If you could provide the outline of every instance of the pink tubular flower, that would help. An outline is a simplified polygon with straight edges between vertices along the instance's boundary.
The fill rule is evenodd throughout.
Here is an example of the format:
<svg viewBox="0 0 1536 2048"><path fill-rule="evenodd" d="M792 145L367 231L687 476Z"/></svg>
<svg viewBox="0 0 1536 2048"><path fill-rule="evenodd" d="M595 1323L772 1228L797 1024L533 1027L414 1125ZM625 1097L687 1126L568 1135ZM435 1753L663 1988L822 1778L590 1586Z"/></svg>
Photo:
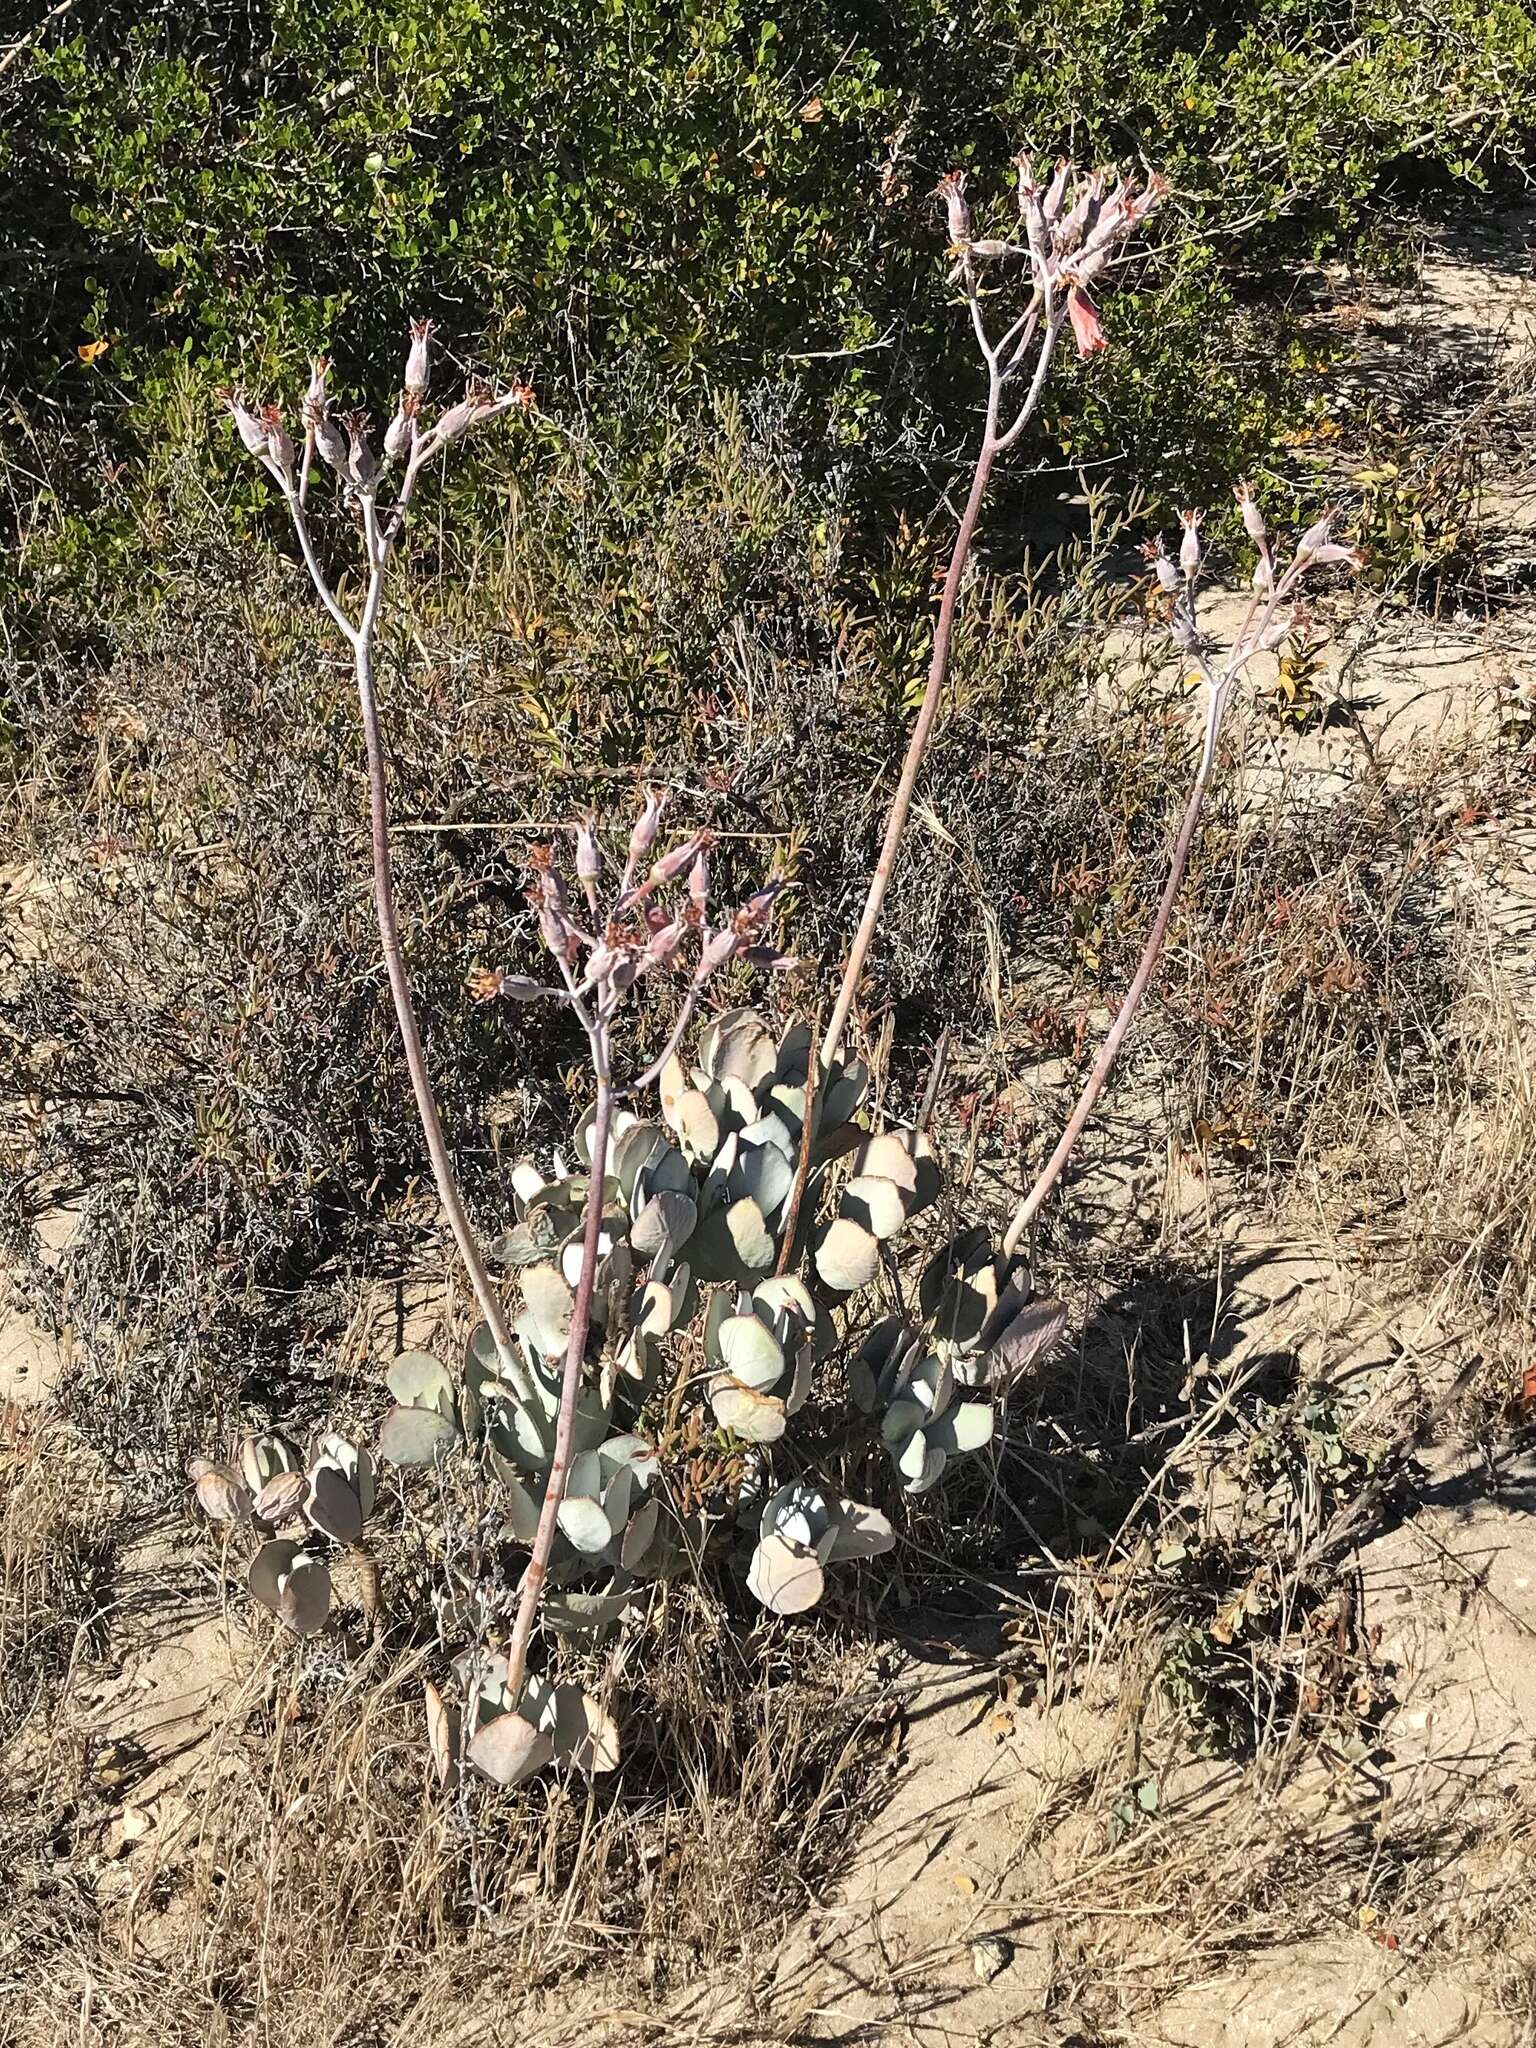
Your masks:
<svg viewBox="0 0 1536 2048"><path fill-rule="evenodd" d="M1192 579L1198 572L1201 560L1201 546L1199 537L1200 515L1197 511L1186 511L1179 514L1183 531L1179 553L1179 566L1186 578Z"/></svg>
<svg viewBox="0 0 1536 2048"><path fill-rule="evenodd" d="M1074 284L1068 292L1068 310L1079 355L1085 358L1109 346L1093 303L1085 291Z"/></svg>
<svg viewBox="0 0 1536 2048"><path fill-rule="evenodd" d="M291 474L295 459L295 448L278 406L269 403L262 408L260 418L266 430L267 450L285 477Z"/></svg>
<svg viewBox="0 0 1536 2048"><path fill-rule="evenodd" d="M1361 549L1331 542L1325 542L1309 551L1309 559L1319 565L1345 564L1356 569L1362 568L1366 561L1365 553Z"/></svg>
<svg viewBox="0 0 1536 2048"><path fill-rule="evenodd" d="M708 935L704 940L698 970L701 979L726 964L740 948L742 941L740 934L728 925L723 929Z"/></svg>
<svg viewBox="0 0 1536 2048"><path fill-rule="evenodd" d="M303 403L303 412L306 422L312 425L317 417L325 415L328 409L327 373L330 367L330 359L322 355L311 358L311 377Z"/></svg>
<svg viewBox="0 0 1536 2048"><path fill-rule="evenodd" d="M654 844L665 803L665 796L653 789L647 789L643 810L632 831L628 848L629 860L637 863L648 856Z"/></svg>
<svg viewBox="0 0 1536 2048"><path fill-rule="evenodd" d="M701 915L707 907L709 888L709 867L707 855L701 850L695 859L689 873L688 892L691 904Z"/></svg>
<svg viewBox="0 0 1536 2048"><path fill-rule="evenodd" d="M971 218L969 208L964 197L966 174L962 169L948 171L940 180L935 190L936 195L945 201L949 238L952 245L962 249L969 243Z"/></svg>
<svg viewBox="0 0 1536 2048"><path fill-rule="evenodd" d="M219 392L234 419L240 440L247 452L258 455L266 453L268 445L268 429L242 395L227 388Z"/></svg>
<svg viewBox="0 0 1536 2048"><path fill-rule="evenodd" d="M691 865L701 848L701 840L698 834L667 853L653 865L649 879L653 886L662 887L680 877Z"/></svg>
<svg viewBox="0 0 1536 2048"><path fill-rule="evenodd" d="M1251 485L1245 481L1233 486L1234 496L1239 506L1245 530L1249 537L1257 543L1263 544L1267 536L1265 521L1253 493Z"/></svg>
<svg viewBox="0 0 1536 2048"><path fill-rule="evenodd" d="M349 437L347 473L352 483L360 490L367 490L377 475L377 464L367 438L370 421L366 413L356 410L345 418Z"/></svg>
<svg viewBox="0 0 1536 2048"><path fill-rule="evenodd" d="M435 324L429 319L413 319L410 326L410 343L403 379L405 390L419 398L427 391L429 375L429 343Z"/></svg>
<svg viewBox="0 0 1536 2048"><path fill-rule="evenodd" d="M1296 551L1298 559L1315 556L1330 540L1334 518L1334 512L1330 509L1325 511L1322 517L1300 537Z"/></svg>
<svg viewBox="0 0 1536 2048"><path fill-rule="evenodd" d="M391 461L403 460L411 452L416 436L415 420L419 409L419 397L408 389L403 392L397 409L386 431L383 445L385 457Z"/></svg>

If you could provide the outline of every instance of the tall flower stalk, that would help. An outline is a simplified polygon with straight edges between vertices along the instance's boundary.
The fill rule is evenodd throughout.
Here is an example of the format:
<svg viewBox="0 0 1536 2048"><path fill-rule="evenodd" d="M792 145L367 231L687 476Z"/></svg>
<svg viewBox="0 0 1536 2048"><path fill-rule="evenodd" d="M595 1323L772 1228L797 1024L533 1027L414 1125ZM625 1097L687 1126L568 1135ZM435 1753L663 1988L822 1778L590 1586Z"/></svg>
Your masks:
<svg viewBox="0 0 1536 2048"><path fill-rule="evenodd" d="M1207 797L1221 733L1238 681L1258 654L1281 646L1302 623L1292 604L1307 573L1332 564L1361 565L1360 551L1335 541L1329 515L1302 534L1287 565L1277 569L1271 538L1249 485L1234 487L1246 531L1258 550L1249 607L1224 655L1199 628L1197 610L1202 554L1197 513L1181 514L1182 533L1176 561L1157 543L1146 551L1160 589L1171 601L1169 632L1176 650L1190 665L1204 687L1204 722L1199 756L1159 903L1131 981L1056 1147L1017 1207L1001 1244L1005 1254L1012 1256L1058 1180L1097 1103L1145 995L1162 950Z"/></svg>
<svg viewBox="0 0 1536 2048"><path fill-rule="evenodd" d="M224 394L242 444L273 477L289 510L302 558L321 602L352 652L368 772L373 898L388 982L436 1188L480 1309L508 1376L527 1381L455 1175L425 1057L401 944L394 886L386 770L375 671L379 625L390 561L406 527L409 509L422 474L473 426L532 405L533 393L522 383L497 396L478 380L427 429L417 424L425 388L430 322L414 324L401 399L380 463L372 450L367 416L354 411L341 426L332 415L325 359L316 359L302 407L303 437L298 449L279 406L254 407L239 393ZM333 473L361 528L364 573L361 602L350 612L321 564L307 506L311 459L316 452Z"/></svg>
<svg viewBox="0 0 1536 2048"><path fill-rule="evenodd" d="M510 1698L521 1698L530 1642L571 1464L574 1424L598 1272L609 1139L617 1103L652 1085L678 1047L711 977L736 957L775 968L794 964L762 942L777 889L765 886L713 930L709 923L709 835L700 832L652 860L666 799L652 790L630 834L616 885L591 820L574 827L575 902L549 848L536 849L530 903L563 985L546 987L528 977L497 973L477 978L478 996L566 1003L586 1036L597 1096L588 1135L589 1169L581 1248L548 1482L521 1591L507 1660ZM426 1061L400 938L394 883L385 756L376 680L376 656L389 564L402 537L420 476L447 448L487 421L532 406L534 394L521 383L498 395L476 379L430 427L421 420L429 381L430 321L413 323L399 400L376 456L366 414L333 415L324 359L315 361L302 407L304 438L297 447L280 408L225 394L240 440L270 474L284 497L308 574L326 611L352 651L368 771L373 897L388 982L436 1187L505 1380L526 1400L533 1386L458 1187ZM621 1088L614 1082L613 1020L635 984L651 970L680 965L694 948L694 969L669 1043L645 1072ZM315 455L330 469L361 530L364 575L360 603L351 611L321 563L307 506L310 469Z"/></svg>
<svg viewBox="0 0 1536 2048"><path fill-rule="evenodd" d="M1017 159L1017 232L1008 239L974 237L964 171L948 172L935 190L945 207L952 265L950 279L962 288L988 378L984 420L968 493L945 573L927 680L887 815L882 845L820 1049L822 1067L829 1066L841 1042L878 924L947 678L957 606L983 504L997 459L1015 444L1037 411L1060 334L1070 322L1080 355L1091 355L1108 345L1089 289L1124 255L1131 234L1165 195L1166 186L1156 177L1141 189L1105 169L1076 180L1066 158L1046 172L1023 151Z"/></svg>

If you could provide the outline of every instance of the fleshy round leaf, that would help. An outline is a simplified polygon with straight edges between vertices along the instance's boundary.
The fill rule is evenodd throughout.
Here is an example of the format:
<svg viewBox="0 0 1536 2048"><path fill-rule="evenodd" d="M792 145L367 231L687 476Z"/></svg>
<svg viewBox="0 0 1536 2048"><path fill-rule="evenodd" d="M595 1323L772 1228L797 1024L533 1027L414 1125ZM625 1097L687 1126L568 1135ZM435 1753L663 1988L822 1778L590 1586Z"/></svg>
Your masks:
<svg viewBox="0 0 1536 2048"><path fill-rule="evenodd" d="M769 1272L777 1256L777 1249L758 1204L750 1196L744 1196L727 1208L725 1220L741 1266L750 1274Z"/></svg>
<svg viewBox="0 0 1536 2048"><path fill-rule="evenodd" d="M711 1381L709 1390L712 1407L721 1425L746 1441L760 1443L772 1442L783 1436L786 1425L784 1403L722 1375Z"/></svg>
<svg viewBox="0 0 1536 2048"><path fill-rule="evenodd" d="M689 1090L677 1101L671 1122L676 1130L685 1155L696 1161L708 1161L714 1158L721 1143L722 1135L718 1118L707 1097L699 1090Z"/></svg>
<svg viewBox="0 0 1536 2048"><path fill-rule="evenodd" d="M334 1465L322 1460L313 1467L310 1474L310 1496L304 1511L313 1527L343 1547L355 1544L362 1534L363 1516L358 1496L350 1480Z"/></svg>
<svg viewBox="0 0 1536 2048"><path fill-rule="evenodd" d="M994 1411L989 1401L962 1402L951 1407L929 1431L930 1441L951 1455L973 1453L983 1448L993 1438L995 1421Z"/></svg>
<svg viewBox="0 0 1536 2048"><path fill-rule="evenodd" d="M395 1401L404 1407L433 1409L447 1416L454 1416L456 1407L453 1381L447 1369L427 1353L409 1352L400 1355L392 1362L386 1374L386 1383Z"/></svg>
<svg viewBox="0 0 1536 2048"><path fill-rule="evenodd" d="M1047 1356L1065 1335L1069 1311L1064 1303L1054 1300L1042 1300L1028 1305L1008 1322L987 1353L989 1376L994 1385L1006 1386Z"/></svg>
<svg viewBox="0 0 1536 2048"><path fill-rule="evenodd" d="M918 1178L917 1165L912 1153L910 1134L890 1131L871 1137L860 1149L854 1161L855 1176L874 1176L892 1181L907 1195L915 1194Z"/></svg>
<svg viewBox="0 0 1536 2048"><path fill-rule="evenodd" d="M585 1554L594 1555L604 1550L612 1539L612 1531L607 1517L598 1501L590 1496L569 1495L560 1502L557 1517L559 1529L574 1546Z"/></svg>
<svg viewBox="0 0 1536 2048"><path fill-rule="evenodd" d="M763 1538L754 1551L747 1577L748 1588L757 1600L770 1611L784 1616L807 1611L821 1599L825 1582L821 1566L814 1555L798 1548L776 1533Z"/></svg>
<svg viewBox="0 0 1536 2048"><path fill-rule="evenodd" d="M895 1235L906 1222L908 1194L894 1181L870 1173L852 1178L843 1190L839 1205L840 1213L858 1223L881 1242Z"/></svg>
<svg viewBox="0 0 1536 2048"><path fill-rule="evenodd" d="M195 1484L196 1498L204 1513L216 1524L232 1525L249 1520L252 1504L247 1488L225 1467L207 1466L200 1471Z"/></svg>
<svg viewBox="0 0 1536 2048"><path fill-rule="evenodd" d="M249 1568L248 1583L252 1596L273 1614L277 1614L281 1583L302 1549L301 1543L286 1539L275 1539L264 1544L257 1550Z"/></svg>
<svg viewBox="0 0 1536 2048"><path fill-rule="evenodd" d="M853 1560L884 1554L894 1548L895 1534L889 1519L873 1507L844 1498L839 1501L840 1511L831 1546L826 1555L826 1562Z"/></svg>
<svg viewBox="0 0 1536 2048"><path fill-rule="evenodd" d="M505 1787L515 1786L533 1774L554 1757L552 1741L519 1714L505 1713L483 1724L472 1738L467 1756L473 1766L495 1782Z"/></svg>
<svg viewBox="0 0 1536 2048"><path fill-rule="evenodd" d="M524 1299L538 1349L547 1359L563 1355L568 1342L573 1302L571 1290L561 1273L553 1264L546 1263L526 1268L521 1276Z"/></svg>
<svg viewBox="0 0 1536 2048"><path fill-rule="evenodd" d="M561 1727L561 1756L586 1776L607 1774L618 1768L621 1752L617 1724L592 1696L583 1693L579 1699L583 1728L574 1741L569 1741Z"/></svg>
<svg viewBox="0 0 1536 2048"><path fill-rule="evenodd" d="M254 1511L260 1519L275 1527L291 1519L302 1511L309 1494L309 1480L307 1474L300 1472L275 1473L262 1489L254 1504Z"/></svg>
<svg viewBox="0 0 1536 2048"><path fill-rule="evenodd" d="M664 1252L672 1254L686 1242L697 1222L697 1205L690 1194L663 1190L651 1196L632 1222L629 1241L636 1259L649 1260Z"/></svg>
<svg viewBox="0 0 1536 2048"><path fill-rule="evenodd" d="M380 1430L378 1445L380 1456L397 1467L423 1466L437 1462L453 1448L460 1436L454 1420L434 1408L397 1405L387 1416Z"/></svg>
<svg viewBox="0 0 1536 2048"><path fill-rule="evenodd" d="M720 1362L731 1375L750 1388L765 1391L774 1386L785 1373L786 1361L783 1350L772 1333L756 1315L747 1314L728 1317L720 1324L717 1334L717 1348Z"/></svg>
<svg viewBox="0 0 1536 2048"><path fill-rule="evenodd" d="M306 1553L300 1553L280 1583L275 1613L297 1635L304 1637L317 1633L324 1627L329 1614L331 1594L331 1581L324 1562Z"/></svg>
<svg viewBox="0 0 1536 2048"><path fill-rule="evenodd" d="M851 1293L868 1284L879 1268L879 1240L862 1226L848 1217L838 1217L829 1224L816 1248L815 1261L817 1272L826 1283L838 1292Z"/></svg>
<svg viewBox="0 0 1536 2048"><path fill-rule="evenodd" d="M661 1511L660 1499L648 1497L634 1512L622 1539L620 1561L625 1571L638 1571L656 1535Z"/></svg>

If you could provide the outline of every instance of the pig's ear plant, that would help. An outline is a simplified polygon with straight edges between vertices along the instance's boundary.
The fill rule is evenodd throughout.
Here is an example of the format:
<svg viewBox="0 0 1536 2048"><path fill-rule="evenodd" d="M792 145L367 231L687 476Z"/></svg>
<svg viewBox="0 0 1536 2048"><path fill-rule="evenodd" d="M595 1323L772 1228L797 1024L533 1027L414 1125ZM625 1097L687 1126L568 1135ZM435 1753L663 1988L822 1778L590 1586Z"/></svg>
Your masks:
<svg viewBox="0 0 1536 2048"><path fill-rule="evenodd" d="M522 385L498 395L478 383L432 424L425 418L430 328L413 326L402 394L376 458L360 414L338 425L317 363L295 437L276 408L229 398L239 436L280 489L319 599L353 653L368 766L374 894L386 970L436 1184L481 1314L455 1367L418 1352L394 1360L378 1450L385 1464L430 1475L441 1516L467 1534L462 1569L446 1536L427 1547L443 1561L451 1680L426 1688L429 1746L445 1787L468 1766L506 1786L555 1761L595 1773L615 1767L619 1732L604 1705L580 1686L529 1670L537 1623L552 1666L562 1637L599 1640L643 1615L646 1588L679 1572L726 1571L771 1613L802 1613L822 1597L829 1568L888 1550L896 1538L885 1507L843 1494L835 1455L862 1440L888 1457L888 1505L937 1485L950 1463L988 1445L1009 1388L1063 1336L1066 1310L1032 1298L1017 1250L1092 1109L1158 959L1237 677L1288 629L1286 608L1307 568L1345 555L1320 527L1279 570L1250 497L1239 493L1259 554L1253 606L1233 648L1219 659L1197 622L1198 522L1188 517L1177 565L1153 553L1177 645L1207 682L1205 742L1164 896L1135 979L1062 1141L998 1248L974 1225L933 1251L907 1299L894 1244L941 1193L937 1160L924 1131L859 1122L869 1074L842 1047L944 686L960 589L991 473L1036 412L1058 340L1068 327L1084 356L1107 345L1092 294L1162 193L1058 164L1041 173L1023 156L1007 234L976 236L961 172L941 180L950 265L988 375L984 426L943 589L928 681L893 795L876 868L824 1035L711 1001L724 976L794 965L771 935L781 892L771 879L724 913L717 906L708 832L664 835L665 793L646 791L637 818L573 820L557 844L534 848L528 899L546 970L482 971L472 985L483 1001L561 1006L585 1035L594 1097L563 1154L514 1166L509 1227L483 1246L462 1204L426 1070L398 934L375 657L390 566L422 476L466 433L533 401ZM227 1528L256 1532L250 1591L297 1635L323 1628L331 1608L329 1560L338 1549L371 1566L363 1535L375 1492L367 1452L328 1434L308 1461L283 1437L247 1439L239 1469L202 1465L194 1476L204 1510ZM359 530L362 568L350 604L322 567L308 511L317 457ZM637 1073L624 1062L624 1012L651 983L683 978L662 1054Z"/></svg>

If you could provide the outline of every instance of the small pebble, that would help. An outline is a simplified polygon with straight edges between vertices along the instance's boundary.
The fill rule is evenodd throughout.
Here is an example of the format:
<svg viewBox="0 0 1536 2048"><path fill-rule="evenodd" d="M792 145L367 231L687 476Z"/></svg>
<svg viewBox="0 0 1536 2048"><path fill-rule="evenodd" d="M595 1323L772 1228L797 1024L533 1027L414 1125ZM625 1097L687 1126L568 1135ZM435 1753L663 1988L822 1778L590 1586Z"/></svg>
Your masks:
<svg viewBox="0 0 1536 2048"><path fill-rule="evenodd" d="M973 1966L977 1978L984 1984L990 1983L1003 1973L1012 1962L1014 1953L1012 1945L1001 1936L982 1937L974 1942L971 1950Z"/></svg>

